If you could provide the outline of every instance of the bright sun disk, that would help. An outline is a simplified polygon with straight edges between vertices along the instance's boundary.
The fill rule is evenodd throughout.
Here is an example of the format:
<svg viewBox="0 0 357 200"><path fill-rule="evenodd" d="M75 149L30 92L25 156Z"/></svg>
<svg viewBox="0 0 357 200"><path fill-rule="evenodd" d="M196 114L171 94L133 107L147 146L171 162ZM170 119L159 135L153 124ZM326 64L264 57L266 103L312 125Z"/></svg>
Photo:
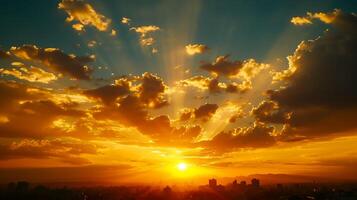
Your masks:
<svg viewBox="0 0 357 200"><path fill-rule="evenodd" d="M184 171L188 168L187 167L186 163L179 163L177 166L178 170L183 171Z"/></svg>

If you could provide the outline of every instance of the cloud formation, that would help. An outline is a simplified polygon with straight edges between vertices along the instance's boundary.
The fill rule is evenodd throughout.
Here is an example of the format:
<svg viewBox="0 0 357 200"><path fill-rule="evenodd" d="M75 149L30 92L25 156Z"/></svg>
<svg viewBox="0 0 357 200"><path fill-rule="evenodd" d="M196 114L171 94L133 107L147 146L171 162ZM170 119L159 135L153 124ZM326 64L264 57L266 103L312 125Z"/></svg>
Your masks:
<svg viewBox="0 0 357 200"><path fill-rule="evenodd" d="M318 13L309 15L331 25L332 29L325 31L323 35L314 40L304 41L299 45L292 56L288 57L289 61L289 69L284 72L276 74L276 80L284 80L286 84L282 89L267 91L271 101L276 102L278 107L270 107L263 116L260 112L256 112L257 116L260 120L284 124L286 122L287 127L283 131L297 136L314 137L327 137L341 132L345 132L357 128L356 124L353 119L357 118L357 95L355 87L357 85L355 77L357 61L354 54L357 50L357 16L354 14L348 14L344 13L339 10L336 10L331 13ZM290 115L289 119L285 120L282 116ZM279 116L280 120L275 118Z"/></svg>
<svg viewBox="0 0 357 200"><path fill-rule="evenodd" d="M130 25L131 19L126 17L122 17L121 23Z"/></svg>
<svg viewBox="0 0 357 200"><path fill-rule="evenodd" d="M336 17L340 16L342 15L342 11L338 9L335 9L333 12L329 13L325 13L321 12L315 13L307 12L307 15L303 17L294 17L291 19L291 23L292 23L295 25L301 25L312 24L312 20L317 19L327 24L333 23L336 19Z"/></svg>
<svg viewBox="0 0 357 200"><path fill-rule="evenodd" d="M221 76L231 78L240 78L243 80L249 81L253 78L260 72L264 69L268 68L270 66L269 65L261 63L257 63L254 59L250 59L242 61L239 60L235 61L230 61L229 59L229 55L225 55L227 56L220 56L216 57L215 61L211 63L205 63L200 66L200 68L209 72L215 77Z"/></svg>
<svg viewBox="0 0 357 200"><path fill-rule="evenodd" d="M262 101L258 106L253 108L251 112L255 117L258 121L273 123L284 123L288 121L290 117L291 113L288 113L281 110L276 102L272 101Z"/></svg>
<svg viewBox="0 0 357 200"><path fill-rule="evenodd" d="M193 139L199 135L201 131L201 127L196 125L175 127L172 122L172 120L166 115L152 116L149 112L150 109L156 109L169 104L166 98L165 90L169 86L166 86L161 78L151 73L145 73L140 76L128 76L115 80L115 83L111 85L107 85L94 89L84 91L84 94L90 97L100 99L104 104L104 105L95 109L93 115L96 120L112 120L127 127L133 127L143 134L149 136L155 144L166 145L172 144L177 145L187 145L191 143ZM204 112L200 109L199 113L203 119ZM211 111L207 111L207 116L209 116Z"/></svg>
<svg viewBox="0 0 357 200"><path fill-rule="evenodd" d="M81 155L86 154L97 154L98 147L96 145L88 143L84 143L83 141L71 139L67 138L67 139L40 140L28 139L24 139L17 142L13 142L7 145L0 145L0 160L9 159L29 158L42 159L48 158L51 159L57 159L62 162L77 165L88 164L92 163L86 159L81 157Z"/></svg>
<svg viewBox="0 0 357 200"><path fill-rule="evenodd" d="M185 46L186 52L189 55L201 54L206 52L209 48L205 45L201 44L189 44Z"/></svg>
<svg viewBox="0 0 357 200"><path fill-rule="evenodd" d="M71 103L65 103L55 102L49 90L29 86L11 81L0 81L0 116L2 119L0 123L0 136L4 138L39 138L49 136L54 136L65 135L66 133L56 129L53 125L54 121L62 118L66 118L71 121L80 118L84 116L84 112Z"/></svg>
<svg viewBox="0 0 357 200"><path fill-rule="evenodd" d="M57 80L57 76L56 76L52 73L47 72L40 68L32 66L28 67L27 67L23 65L18 67L9 69L1 69L0 67L0 74L9 75L15 77L19 79L25 80L31 82L47 83Z"/></svg>
<svg viewBox="0 0 357 200"><path fill-rule="evenodd" d="M251 127L237 128L231 131L226 132L222 132L217 135L210 141L202 142L203 145L210 147L214 151L230 151L234 149L245 148L258 148L271 146L275 144L276 142L275 136L273 136L274 130L273 126L267 126L263 123L255 122L253 126Z"/></svg>
<svg viewBox="0 0 357 200"><path fill-rule="evenodd" d="M7 120L6 122L0 124L0 131L2 137L33 137L33 138L46 136L51 135L64 134L62 133L57 133L51 128L53 122L57 119L61 117L72 117L74 118L83 116L83 113L81 111L67 107L64 105L58 105L53 102L49 100L40 100L36 101L27 101L23 103L21 102L18 103L16 108L10 112L5 113ZM20 126L19 124L24 124Z"/></svg>
<svg viewBox="0 0 357 200"><path fill-rule="evenodd" d="M312 24L312 23L311 19L304 17L293 17L290 22L294 24L295 25L301 25Z"/></svg>
<svg viewBox="0 0 357 200"><path fill-rule="evenodd" d="M4 51L0 49L0 59L5 59L10 58L9 52Z"/></svg>
<svg viewBox="0 0 357 200"><path fill-rule="evenodd" d="M190 119L201 120L204 122L206 122L211 118L218 108L218 105L216 104L206 104L202 105L197 108L191 110L189 109L185 109L181 115L180 118L181 121L186 121Z"/></svg>
<svg viewBox="0 0 357 200"><path fill-rule="evenodd" d="M220 76L220 75L229 77L233 77L237 75L242 67L243 67L243 62L241 61L230 61L228 55L224 56L218 56L215 60L214 62L210 63L202 64L200 67L200 68L209 72L215 75L216 76Z"/></svg>
<svg viewBox="0 0 357 200"><path fill-rule="evenodd" d="M35 62L39 62L43 65L56 72L66 75L70 76L71 78L88 80L90 79L90 75L92 71L87 65L90 62L94 61L95 57L91 56L79 57L72 54L67 54L59 49L55 48L42 48L32 45L24 45L20 47L11 47L10 51L12 55L13 55L17 58L21 59L25 61Z"/></svg>
<svg viewBox="0 0 357 200"><path fill-rule="evenodd" d="M142 133L150 137L155 144L160 145L172 145L177 146L190 144L194 138L200 134L201 128L198 126L181 126L178 128L174 127L170 119L167 115L162 115L155 117L151 116L148 111L146 105L141 100L139 96L129 95L123 98L119 98L116 105L108 106L101 109L94 113L94 117L99 120L103 120L107 119L114 120L123 125L136 128Z"/></svg>
<svg viewBox="0 0 357 200"><path fill-rule="evenodd" d="M130 94L138 98L140 102L144 107L153 108L158 108L169 104L165 98L165 91L167 87L161 78L151 73L146 72L139 76L125 76L121 78L115 80L115 84L107 85L97 88L84 91L84 94L88 96L100 99L106 104L111 104L115 102L118 97L122 97L126 96Z"/></svg>
<svg viewBox="0 0 357 200"><path fill-rule="evenodd" d="M79 31L83 31L84 30L84 26L92 26L99 30L100 31L107 31L110 25L111 21L110 19L99 13L89 4L81 0L63 0L58 4L58 8L64 10L68 15L66 21L71 22L75 20L78 22L72 26L75 30Z"/></svg>
<svg viewBox="0 0 357 200"><path fill-rule="evenodd" d="M97 88L84 91L84 94L90 97L97 98L101 100L102 100L102 102L106 104L110 104L114 103L117 98L122 96L127 95L130 93L130 81L124 78L115 81L115 84L107 85Z"/></svg>
<svg viewBox="0 0 357 200"><path fill-rule="evenodd" d="M166 86L161 78L155 75L147 72L143 74L141 79L142 83L138 88L139 93L139 97L141 101L148 105L149 107L153 107L155 108L160 107L168 103L167 102L163 97L165 90L167 86Z"/></svg>
<svg viewBox="0 0 357 200"><path fill-rule="evenodd" d="M237 83L232 81L227 83L221 82L220 82L218 78L213 78L202 76L194 76L189 78L181 80L177 82L176 83L176 89L177 87L180 91L181 90L187 87L191 87L196 88L202 91L209 91L209 93L214 94L220 93L226 91L224 92L233 93L244 93L252 88L252 84L249 79L249 81L244 81L240 83Z"/></svg>
<svg viewBox="0 0 357 200"><path fill-rule="evenodd" d="M133 27L129 29L132 30L139 34L139 40L141 45L144 46L151 46L155 43L155 39L150 35L153 33L160 30L160 27L153 25L146 25L148 26L143 26Z"/></svg>
<svg viewBox="0 0 357 200"><path fill-rule="evenodd" d="M95 60L95 56L86 56L82 57L66 53L56 48L43 48L32 45L13 47L7 51L0 50L1 62L12 64L0 69L0 138L7 142L0 141L0 159L42 158L59 160L67 163L78 164L86 164L91 162L81 156L85 154L96 155L100 148L92 143L94 140L115 146L126 145L140 149L142 145L158 148L165 146L176 147L185 147L224 152L234 151L238 149L267 147L286 142L335 137L355 131L357 127L355 121L357 117L356 66L355 52L357 52L357 18L355 14L346 14L339 10L328 13L309 13L304 17L294 17L291 21L295 25L313 24L317 19L332 27L315 40L303 41L298 45L293 55L288 56L288 69L273 73L274 89L266 91L265 97L259 96L264 87L254 88L254 81L258 74L271 66L253 59L239 60L231 60L229 56L219 56L212 62L204 62L198 67L211 75L200 75L203 71L186 70L182 75L183 79L165 83L164 79L148 71L138 75L113 76L108 79L91 79L92 71L88 65ZM69 15L68 21L74 21L73 28L81 32L90 25L100 31L108 31L115 35L116 31L110 28L110 19L99 13L89 4L79 0L62 0L58 6ZM153 53L157 53L154 36L161 28L153 25L143 26L132 26L129 18L124 17L120 20L134 34L138 34L141 46L149 46ZM187 55L204 54L209 48L203 44L188 44L185 48ZM91 48L101 44L101 40L87 40L84 45ZM70 81L64 79L51 83L65 75L72 79L89 81ZM187 56L183 56L183 60L174 58L172 62L186 62ZM192 92L203 97L192 99ZM181 110L181 116L174 115ZM258 89L247 93L243 92ZM193 92L188 87L194 88ZM227 94L236 93L241 95Z"/></svg>

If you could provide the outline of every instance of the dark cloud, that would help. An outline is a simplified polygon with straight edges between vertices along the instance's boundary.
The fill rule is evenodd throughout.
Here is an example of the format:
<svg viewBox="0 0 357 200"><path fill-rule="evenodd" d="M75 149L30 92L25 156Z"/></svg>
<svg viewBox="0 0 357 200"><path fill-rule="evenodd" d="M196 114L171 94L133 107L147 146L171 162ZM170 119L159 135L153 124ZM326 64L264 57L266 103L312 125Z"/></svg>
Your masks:
<svg viewBox="0 0 357 200"><path fill-rule="evenodd" d="M205 104L194 110L194 116L196 119L200 119L207 120L212 117L212 116L216 111L218 109L218 105L216 104Z"/></svg>
<svg viewBox="0 0 357 200"><path fill-rule="evenodd" d="M208 147L214 151L229 151L233 149L244 148L255 148L266 147L274 145L276 141L275 137L273 136L274 128L270 126L266 126L264 123L255 122L253 127L243 128L238 128L231 131L226 132L222 132L217 135L210 141L202 142L203 145Z"/></svg>
<svg viewBox="0 0 357 200"><path fill-rule="evenodd" d="M185 121L190 120L193 114L192 110L188 109L184 109L186 110L183 110L180 116L180 121Z"/></svg>
<svg viewBox="0 0 357 200"><path fill-rule="evenodd" d="M141 79L142 83L139 87L139 96L141 100L141 101L145 103L151 107L160 107L167 104L167 102L164 98L163 95L165 91L166 87L162 79L159 77L150 73L147 72L143 74Z"/></svg>
<svg viewBox="0 0 357 200"><path fill-rule="evenodd" d="M99 120L103 120L108 119L118 121L118 123L122 124L129 127L135 127L142 133L149 136L156 144L165 145L180 145L189 144L193 139L199 135L201 131L201 127L197 126L190 127L182 126L178 128L174 127L172 123L170 118L166 115L161 115L156 117L152 117L147 110L148 108L145 103L142 102L140 96L134 95L127 95L126 97L118 98L117 103L118 104L107 106L101 109L94 113L94 117Z"/></svg>
<svg viewBox="0 0 357 200"><path fill-rule="evenodd" d="M0 59L6 59L10 58L10 57L9 53L4 51L0 49Z"/></svg>
<svg viewBox="0 0 357 200"><path fill-rule="evenodd" d="M68 136L66 129L72 127L76 127L76 120L78 120L85 116L87 110L79 108L78 104L67 99L64 103L57 95L61 94L51 93L54 91L29 86L12 81L0 81L0 137L15 138L43 138L49 136ZM57 120L65 120L67 123L58 123ZM78 137L81 135L70 135L74 137ZM59 128L55 125L60 125L60 128Z"/></svg>
<svg viewBox="0 0 357 200"><path fill-rule="evenodd" d="M160 115L162 116L155 117L151 119L146 120L144 123L138 125L139 130L146 134L148 134L154 141L159 142L169 142L169 141L174 139L174 134L173 136L172 132L174 129L171 125L171 121L167 115Z"/></svg>
<svg viewBox="0 0 357 200"><path fill-rule="evenodd" d="M194 119L201 120L205 122L209 120L211 118L218 108L218 105L216 104L204 104L197 108L191 110L189 109L184 110L181 114L180 119L182 121L186 121L190 119Z"/></svg>
<svg viewBox="0 0 357 200"><path fill-rule="evenodd" d="M25 85L14 82L4 81L0 81L0 114L4 114L18 106L19 101L24 100L30 100L39 98L40 94L34 93L29 92L29 88Z"/></svg>
<svg viewBox="0 0 357 200"><path fill-rule="evenodd" d="M0 145L0 160L4 160L26 158L33 158L42 159L46 158L57 159L63 162L77 165L80 164L88 164L91 162L88 160L80 157L80 155L87 154L97 154L98 147L95 145L75 140L63 140L59 139L51 140L31 140L25 139L18 142L13 142L7 145Z"/></svg>
<svg viewBox="0 0 357 200"><path fill-rule="evenodd" d="M201 133L202 129L199 125L194 125L196 126L188 127L182 127L177 131L181 132L180 137L182 139L186 140L190 142L194 139Z"/></svg>
<svg viewBox="0 0 357 200"><path fill-rule="evenodd" d="M258 106L253 108L251 112L255 117L258 121L273 123L283 123L287 122L290 117L290 114L281 110L276 102L270 101L262 101Z"/></svg>
<svg viewBox="0 0 357 200"><path fill-rule="evenodd" d="M251 82L252 79L264 69L268 68L269 66L268 64L260 63L257 62L253 59L249 59L241 61L240 60L234 61L229 60L229 55L224 55L226 56L218 56L214 62L210 63L203 63L200 67L200 68L209 72L216 77L218 76L222 76L230 78L240 78L242 81Z"/></svg>
<svg viewBox="0 0 357 200"><path fill-rule="evenodd" d="M71 78L88 80L92 71L87 65L88 63L93 61L94 57L92 56L78 57L74 55L69 55L65 53L59 49L53 48L40 48L36 46L32 45L24 45L20 47L11 47L10 52L16 57L28 61L36 62L40 62L47 67L59 73L70 76Z"/></svg>
<svg viewBox="0 0 357 200"><path fill-rule="evenodd" d="M32 88L23 84L10 81L6 82L2 81L0 84L0 115L5 119L0 124L0 137L38 137L48 135L53 135L58 134L51 128L52 122L62 116L73 117L79 117L83 115L83 112L75 109L70 105L65 104L61 105L57 104L50 100L47 93L37 88Z"/></svg>
<svg viewBox="0 0 357 200"><path fill-rule="evenodd" d="M78 117L83 116L82 111L74 110L76 109L67 108L63 105L58 105L53 102L49 100L39 100L37 101L29 101L19 104L17 108L5 114L7 122L0 124L0 137L28 137L32 138L62 134L60 133L56 133L52 127L52 122L62 116L71 117Z"/></svg>
<svg viewBox="0 0 357 200"><path fill-rule="evenodd" d="M210 93L217 93L221 92L223 88L219 85L219 83L218 79L213 79L211 80L210 80L208 84L208 88Z"/></svg>
<svg viewBox="0 0 357 200"><path fill-rule="evenodd" d="M148 114L148 112L145 106L143 105L138 97L133 95L128 95L128 96L121 98L117 101L117 105L108 106L104 107L100 110L99 111L94 113L96 118L103 119L115 119L120 121L121 123L129 125L135 125L136 123L140 124L147 120L146 119Z"/></svg>
<svg viewBox="0 0 357 200"><path fill-rule="evenodd" d="M98 88L84 91L84 94L88 96L96 98L101 99L103 103L107 104L111 104L115 102L115 100L119 97L121 97L130 93L130 83L128 80L124 79L118 79L115 84L110 85L106 85Z"/></svg>
<svg viewBox="0 0 357 200"><path fill-rule="evenodd" d="M230 93L235 93L239 91L238 88L238 86L234 84L230 84L228 85L227 86L226 91Z"/></svg>
<svg viewBox="0 0 357 200"><path fill-rule="evenodd" d="M321 36L314 40L304 41L299 45L294 54L288 58L290 62L289 68L286 72L278 73L276 79L287 81L287 85L281 89L267 92L271 100L277 103L279 108L273 108L276 113L291 113L290 119L288 120L289 130L297 134L309 137L319 136L328 136L329 134L351 130L357 128L355 120L357 117L357 92L356 88L357 82L355 75L357 72L357 62L355 54L357 50L357 16L354 14L347 14L340 11L334 11L333 15L329 14L325 15L319 14L322 21L331 24L332 28L328 30ZM263 121L279 123L283 123L285 121L280 119L272 122L271 114L263 116L257 112L257 117ZM322 18L327 16L333 16L328 19Z"/></svg>
<svg viewBox="0 0 357 200"><path fill-rule="evenodd" d="M206 63L201 65L200 68L204 70L208 71L217 75L221 75L229 77L232 76L236 76L239 72L240 70L243 66L243 62L241 61L230 61L228 55L224 56L218 56L214 62L210 63Z"/></svg>
<svg viewBox="0 0 357 200"><path fill-rule="evenodd" d="M7 115L24 108L28 109L28 105L34 102L38 102L45 101L49 98L49 94L47 90L35 87L32 87L25 84L20 83L13 81L0 81L0 114ZM53 103L52 101L48 100L49 102ZM41 110L44 111L46 110Z"/></svg>
<svg viewBox="0 0 357 200"><path fill-rule="evenodd" d="M191 126L181 126L177 128L173 126L169 117L165 115L161 115L152 119L147 120L145 124L139 125L139 129L144 133L148 134L156 143L161 145L178 146L190 146L194 139L201 133L202 129L199 125Z"/></svg>
<svg viewBox="0 0 357 200"><path fill-rule="evenodd" d="M236 114L229 118L229 123L235 123L238 119L243 117L243 113L240 113Z"/></svg>
<svg viewBox="0 0 357 200"><path fill-rule="evenodd" d="M232 82L234 83L230 83L226 85L225 91L229 93L240 93L242 94L246 92L251 89L252 89L251 82L245 81L239 84Z"/></svg>
<svg viewBox="0 0 357 200"><path fill-rule="evenodd" d="M164 94L167 86L164 83L160 77L149 73L145 73L141 76L126 77L116 80L114 85L105 86L92 90L85 91L85 94L89 96L100 98L106 105L94 113L94 116L99 119L109 119L116 120L120 123L132 127L136 127L141 132L159 140L167 140L174 129L171 125L170 119L165 115L154 117L150 116L147 109L154 108L158 108L168 104Z"/></svg>
<svg viewBox="0 0 357 200"><path fill-rule="evenodd" d="M147 72L140 76L128 76L115 80L115 83L110 85L106 85L98 88L84 91L84 94L88 96L100 99L106 104L111 104L115 102L119 97L124 97L127 95L137 96L139 100L143 107L152 108L159 108L168 104L168 102L165 98L165 91L167 87L161 78L153 74Z"/></svg>

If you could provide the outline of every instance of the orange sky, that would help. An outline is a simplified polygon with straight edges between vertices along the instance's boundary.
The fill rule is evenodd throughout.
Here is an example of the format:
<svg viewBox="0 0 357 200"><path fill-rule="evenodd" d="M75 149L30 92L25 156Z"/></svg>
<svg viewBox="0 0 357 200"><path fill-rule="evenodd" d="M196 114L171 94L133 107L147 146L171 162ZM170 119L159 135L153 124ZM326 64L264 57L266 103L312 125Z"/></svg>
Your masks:
<svg viewBox="0 0 357 200"><path fill-rule="evenodd" d="M282 47L276 44L267 52L266 59L247 58L237 59L220 51L218 46L205 44L205 40L192 40L196 28L187 15L177 27L176 33L161 23L138 23L134 20L139 17L122 15L120 20L114 20L102 9L98 9L89 2L74 0L61 0L57 6L57 12L62 13L63 26L85 41L87 46L74 54L56 47L48 47L37 44L14 44L0 49L0 178L6 182L21 179L40 182L63 181L82 181L146 183L200 183L211 177L223 178L256 174L288 174L345 179L357 179L354 169L357 162L356 137L357 103L356 80L353 76L356 72L356 61L355 56L357 40L357 15L338 9L322 12L307 12L285 18L291 30L323 26L317 37L300 41L291 54L287 53L285 58L276 57ZM105 41L115 46L110 60L115 60L115 51L121 48L127 48L127 54L134 50L118 42L129 36L133 38L130 43L141 51L146 59L156 56L165 70L140 68L140 73L125 73L132 61L125 60L116 66L106 66ZM196 19L202 5L195 4L189 14ZM279 41L284 41L293 36L288 29L280 37Z"/></svg>

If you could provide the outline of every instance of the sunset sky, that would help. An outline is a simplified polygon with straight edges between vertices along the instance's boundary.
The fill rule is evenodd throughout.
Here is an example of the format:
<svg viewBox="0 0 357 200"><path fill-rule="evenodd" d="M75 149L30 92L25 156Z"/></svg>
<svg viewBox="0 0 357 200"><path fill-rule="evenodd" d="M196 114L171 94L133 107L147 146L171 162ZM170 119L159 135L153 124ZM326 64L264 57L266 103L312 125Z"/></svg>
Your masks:
<svg viewBox="0 0 357 200"><path fill-rule="evenodd" d="M231 177L255 174L288 174L357 180L357 147L357 26L357 1L296 1L182 0L178 1L156 0L101 0L35 0L1 0L0 12L0 182L23 180L44 182L59 181L88 181L140 183L183 182L192 183L212 177Z"/></svg>

